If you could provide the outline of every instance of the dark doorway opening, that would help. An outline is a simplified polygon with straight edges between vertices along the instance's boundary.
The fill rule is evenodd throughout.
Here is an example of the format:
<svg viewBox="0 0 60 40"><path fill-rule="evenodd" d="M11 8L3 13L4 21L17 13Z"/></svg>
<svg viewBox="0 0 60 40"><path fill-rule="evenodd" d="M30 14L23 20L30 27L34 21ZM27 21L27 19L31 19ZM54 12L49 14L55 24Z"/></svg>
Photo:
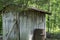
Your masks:
<svg viewBox="0 0 60 40"><path fill-rule="evenodd" d="M44 30L42 29L35 29L33 33L33 39L31 40L45 40L44 35L45 37L44 33Z"/></svg>

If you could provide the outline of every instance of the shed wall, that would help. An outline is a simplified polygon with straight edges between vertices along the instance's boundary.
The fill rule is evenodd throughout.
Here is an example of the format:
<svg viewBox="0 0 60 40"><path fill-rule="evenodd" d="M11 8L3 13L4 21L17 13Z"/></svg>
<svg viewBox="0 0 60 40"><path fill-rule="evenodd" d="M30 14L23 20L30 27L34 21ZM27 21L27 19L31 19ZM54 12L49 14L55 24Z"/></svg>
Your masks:
<svg viewBox="0 0 60 40"><path fill-rule="evenodd" d="M45 16L46 15L37 13L31 12L32 13L28 12L30 13L20 13L20 25L19 23L20 29L20 40L32 40L33 35L33 31L36 29L44 29L44 35L45 33Z"/></svg>
<svg viewBox="0 0 60 40"><path fill-rule="evenodd" d="M3 40L19 40L19 36L20 38L20 40L32 40L33 35L33 31L36 29L44 29L45 31L45 16L46 15L37 13L31 12L24 13L26 12L22 13L12 12L6 12L2 15L3 19ZM20 37L19 34L19 28L20 30ZM16 24L16 22L17 22L17 23ZM45 32L44 31L44 33L45 33Z"/></svg>

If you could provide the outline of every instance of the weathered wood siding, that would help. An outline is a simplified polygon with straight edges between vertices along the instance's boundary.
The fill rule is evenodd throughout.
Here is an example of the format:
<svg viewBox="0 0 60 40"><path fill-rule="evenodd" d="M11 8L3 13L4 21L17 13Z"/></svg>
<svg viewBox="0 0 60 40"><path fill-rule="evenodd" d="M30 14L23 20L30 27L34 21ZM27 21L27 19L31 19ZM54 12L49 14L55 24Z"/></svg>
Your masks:
<svg viewBox="0 0 60 40"><path fill-rule="evenodd" d="M24 11L23 13L12 12L12 11L4 12L2 16L3 17L3 40L19 40L19 37L20 37L20 40L32 40L33 32L35 29L44 29L44 30L47 29L45 28L45 24L47 24L45 23L45 15L44 14L34 13L34 12L27 12L26 14ZM20 32L20 34L19 33ZM44 32L45 33L45 32ZM20 36L19 36L20 35Z"/></svg>
<svg viewBox="0 0 60 40"><path fill-rule="evenodd" d="M18 15L17 14L19 13L15 12L6 12L2 14L3 19L2 17L3 21L3 40L19 40L18 33L17 35L18 31L16 21L18 19L16 19Z"/></svg>
<svg viewBox="0 0 60 40"><path fill-rule="evenodd" d="M20 25L19 23L20 27L20 40L32 40L33 32L35 29L44 29L45 31L45 16L46 15L37 13L31 12L33 13L28 12L30 13L20 13ZM44 31L44 33L45 33L45 32Z"/></svg>

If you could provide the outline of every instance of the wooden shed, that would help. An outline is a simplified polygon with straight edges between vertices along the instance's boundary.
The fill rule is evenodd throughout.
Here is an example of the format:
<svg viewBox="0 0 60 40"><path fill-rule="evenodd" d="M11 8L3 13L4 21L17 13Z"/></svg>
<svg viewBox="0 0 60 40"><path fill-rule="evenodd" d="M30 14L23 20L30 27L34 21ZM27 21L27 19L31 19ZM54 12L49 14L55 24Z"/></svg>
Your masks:
<svg viewBox="0 0 60 40"><path fill-rule="evenodd" d="M3 40L45 40L46 36L46 25L45 14L49 14L49 15L51 14L45 11L40 10L36 8L27 8L21 11L21 7L18 5L11 4L6 6L0 11L2 12L3 26Z"/></svg>

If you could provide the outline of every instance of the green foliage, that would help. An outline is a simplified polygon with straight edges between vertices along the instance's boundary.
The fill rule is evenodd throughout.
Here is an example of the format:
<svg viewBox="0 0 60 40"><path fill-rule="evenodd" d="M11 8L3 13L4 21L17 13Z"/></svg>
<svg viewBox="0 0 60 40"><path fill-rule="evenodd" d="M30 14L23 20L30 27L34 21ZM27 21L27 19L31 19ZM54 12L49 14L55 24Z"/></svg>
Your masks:
<svg viewBox="0 0 60 40"><path fill-rule="evenodd" d="M58 33L60 33L59 30L60 32L60 15L59 17L60 13L60 0L50 0L50 11L52 14L53 15L49 16L49 20L48 21L48 16L46 16L47 18L47 31L49 26L49 31L49 32ZM49 21L49 25L48 24Z"/></svg>

